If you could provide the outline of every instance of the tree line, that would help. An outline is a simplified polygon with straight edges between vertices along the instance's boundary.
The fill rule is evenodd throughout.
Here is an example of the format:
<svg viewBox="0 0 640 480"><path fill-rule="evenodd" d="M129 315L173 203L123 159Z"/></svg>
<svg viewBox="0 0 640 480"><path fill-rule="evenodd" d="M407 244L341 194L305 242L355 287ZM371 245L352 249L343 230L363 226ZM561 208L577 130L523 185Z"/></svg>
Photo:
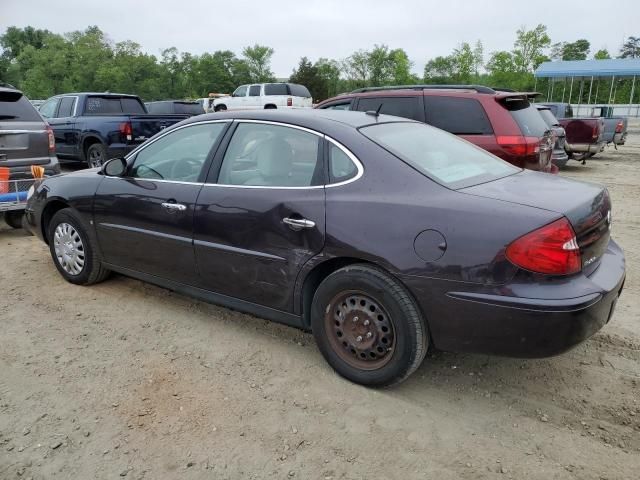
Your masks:
<svg viewBox="0 0 640 480"><path fill-rule="evenodd" d="M113 91L137 94L145 100L204 97L210 92L230 93L240 84L276 81L271 68L273 48L261 45L246 46L239 54L226 49L195 55L172 47L162 50L158 56L145 53L140 45L132 41L113 42L95 25L84 30L61 34L30 27L8 27L0 37L0 81L12 84L23 90L29 98L46 98L55 94L74 91ZM375 45L369 50L357 50L344 59L319 58L315 62L303 56L293 70L289 80L307 86L317 101L360 87L425 83L464 84L474 83L526 91L547 91L549 79L535 80L533 73L542 62L549 60L583 60L589 58L591 46L587 39L552 43L544 25L537 25L534 29L518 28L511 50L492 52L486 57L482 42L478 39L475 43L461 42L448 56L438 56L427 61L421 75L414 71L414 63L403 48L390 49L387 45ZM640 58L640 37L631 36L624 42L618 53L618 58ZM620 79L615 85L614 101L623 103L629 100L630 81ZM575 86L572 100L577 101L582 90L582 101L587 101L586 89ZM610 90L602 86L595 101L607 102ZM594 60L612 58L607 50L601 49L593 53ZM554 84L554 91L558 96L561 89Z"/></svg>

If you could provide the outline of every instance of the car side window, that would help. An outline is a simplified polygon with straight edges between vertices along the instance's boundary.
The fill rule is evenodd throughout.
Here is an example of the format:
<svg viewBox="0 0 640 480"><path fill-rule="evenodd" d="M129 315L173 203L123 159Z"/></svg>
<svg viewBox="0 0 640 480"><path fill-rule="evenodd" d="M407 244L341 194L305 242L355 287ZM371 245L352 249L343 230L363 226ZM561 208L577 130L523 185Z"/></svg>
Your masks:
<svg viewBox="0 0 640 480"><path fill-rule="evenodd" d="M333 103L329 105L321 107L322 109L337 110L349 110L351 107L351 100L349 100L349 101L337 103Z"/></svg>
<svg viewBox="0 0 640 480"><path fill-rule="evenodd" d="M363 97L359 99L357 106L357 111L377 111L381 105L379 113L391 115L422 121L423 117L420 112L421 108L419 97Z"/></svg>
<svg viewBox="0 0 640 480"><path fill-rule="evenodd" d="M245 97L247 93L247 86L240 86L233 92L232 96L235 97Z"/></svg>
<svg viewBox="0 0 640 480"><path fill-rule="evenodd" d="M46 118L53 118L56 112L57 107L60 100L60 98L58 97L47 101L40 107L39 111L42 116Z"/></svg>
<svg viewBox="0 0 640 480"><path fill-rule="evenodd" d="M492 126L482 105L478 100L470 98L463 98L440 96L425 96L426 123L454 134L461 135L489 135L493 133Z"/></svg>
<svg viewBox="0 0 640 480"><path fill-rule="evenodd" d="M193 182L197 181L211 149L225 128L226 123L208 123L188 126L173 131L160 138L138 152L130 170L130 176L137 178Z"/></svg>
<svg viewBox="0 0 640 480"><path fill-rule="evenodd" d="M224 156L218 182L219 184L245 186L296 187L305 187L323 184L322 162L319 158L320 137L312 133L294 128L269 124L251 123L240 123L235 131Z"/></svg>
<svg viewBox="0 0 640 480"><path fill-rule="evenodd" d="M329 163L330 183L336 183L348 180L354 177L358 171L357 167L348 155L340 148L333 143L329 143Z"/></svg>
<svg viewBox="0 0 640 480"><path fill-rule="evenodd" d="M260 96L261 85L252 85L249 90L249 96Z"/></svg>
<svg viewBox="0 0 640 480"><path fill-rule="evenodd" d="M60 102L60 105L58 109L57 118L64 118L71 117L73 114L76 101L76 97L63 97Z"/></svg>

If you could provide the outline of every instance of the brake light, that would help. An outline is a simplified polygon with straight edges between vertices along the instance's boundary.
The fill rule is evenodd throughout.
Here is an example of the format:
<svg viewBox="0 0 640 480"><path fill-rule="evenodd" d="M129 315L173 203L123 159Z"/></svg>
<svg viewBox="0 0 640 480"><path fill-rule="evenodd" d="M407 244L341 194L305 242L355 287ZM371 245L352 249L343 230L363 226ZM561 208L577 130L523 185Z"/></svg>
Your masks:
<svg viewBox="0 0 640 480"><path fill-rule="evenodd" d="M119 125L119 130L121 134L125 136L128 141L132 141L132 127L131 122L124 122Z"/></svg>
<svg viewBox="0 0 640 480"><path fill-rule="evenodd" d="M598 126L596 125L594 125L592 129L592 137L593 139L597 139L599 135Z"/></svg>
<svg viewBox="0 0 640 480"><path fill-rule="evenodd" d="M55 139L53 131L51 127L47 125L46 129L48 136L48 152L51 154L55 153Z"/></svg>
<svg viewBox="0 0 640 480"><path fill-rule="evenodd" d="M287 98L287 106L290 107L294 104L293 103L292 98Z"/></svg>
<svg viewBox="0 0 640 480"><path fill-rule="evenodd" d="M621 133L623 129L624 125L622 120L616 124L615 133Z"/></svg>
<svg viewBox="0 0 640 480"><path fill-rule="evenodd" d="M512 242L506 249L506 257L517 266L533 272L554 275L567 275L579 272L581 268L581 257L575 233L568 220L564 217L525 235Z"/></svg>
<svg viewBox="0 0 640 480"><path fill-rule="evenodd" d="M496 138L497 142L506 152L516 156L533 155L538 154L540 146L539 145L540 139L537 137L527 137L516 135L512 136L506 135L508 136L497 136Z"/></svg>

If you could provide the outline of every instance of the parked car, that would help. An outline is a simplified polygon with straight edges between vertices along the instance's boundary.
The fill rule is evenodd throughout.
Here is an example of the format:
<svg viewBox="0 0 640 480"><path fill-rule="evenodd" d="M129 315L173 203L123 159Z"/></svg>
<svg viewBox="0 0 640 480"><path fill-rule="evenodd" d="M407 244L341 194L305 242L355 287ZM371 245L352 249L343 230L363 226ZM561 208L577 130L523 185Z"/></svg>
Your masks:
<svg viewBox="0 0 640 480"><path fill-rule="evenodd" d="M560 124L551 111L549 107L541 105L536 105L536 107L540 113L543 119L553 134L554 142L552 154L552 161L559 169L565 166L569 159L568 155L565 150L566 133L564 129Z"/></svg>
<svg viewBox="0 0 640 480"><path fill-rule="evenodd" d="M0 212L4 210L4 216L7 223L14 228L20 228L22 222L23 208L15 209L1 208L3 202L20 203L19 192L28 190L33 178L31 167L36 166L43 167L46 175L54 175L60 173L60 167L55 152L55 146L53 132L22 92L12 87L0 87L0 167L2 173L0 181Z"/></svg>
<svg viewBox="0 0 640 480"><path fill-rule="evenodd" d="M302 85L291 83L263 83L265 84L242 85L235 90L232 95L220 98L216 98L213 103L214 111L253 109L302 108L311 108L313 103L311 95L308 89Z"/></svg>
<svg viewBox="0 0 640 480"><path fill-rule="evenodd" d="M112 159L102 167L46 179L29 198L27 217L29 228L49 245L54 264L65 280L82 285L97 283L114 271L223 305L311 331L324 357L339 374L364 385L381 386L402 381L420 365L428 348L529 357L556 355L589 337L609 321L626 276L622 249L610 238L611 202L605 187L518 168L446 132L408 119L361 112L256 110L194 117L155 136L124 158Z"/></svg>
<svg viewBox="0 0 640 480"><path fill-rule="evenodd" d="M603 118L604 124L603 140L607 144L613 144L617 149L617 145L624 145L627 134L628 121L626 117L619 116L617 117L612 115L613 111L613 107L601 106L594 106L592 109L592 114L590 118ZM570 104L557 102L558 103L544 103L543 105L547 105L558 119L565 118L573 118L573 110Z"/></svg>
<svg viewBox="0 0 640 480"><path fill-rule="evenodd" d="M178 114L190 116L198 115L206 113L201 102L195 101L173 100L169 100L167 101L157 101L144 103L149 114Z"/></svg>
<svg viewBox="0 0 640 480"><path fill-rule="evenodd" d="M459 136L519 167L547 172L554 171L551 159L552 149L551 133L545 123L530 102L531 94L526 93L498 91L485 86L467 85L416 85L408 86L364 88L326 100L314 107L320 109L334 109L366 111L376 111L424 122Z"/></svg>
<svg viewBox="0 0 640 480"><path fill-rule="evenodd" d="M110 93L72 93L51 97L39 109L40 114L47 119L54 132L57 155L61 158L86 162L91 167L99 166L109 158L123 156L159 131L188 117L188 114L172 114L154 115L148 114L140 98L133 95Z"/></svg>

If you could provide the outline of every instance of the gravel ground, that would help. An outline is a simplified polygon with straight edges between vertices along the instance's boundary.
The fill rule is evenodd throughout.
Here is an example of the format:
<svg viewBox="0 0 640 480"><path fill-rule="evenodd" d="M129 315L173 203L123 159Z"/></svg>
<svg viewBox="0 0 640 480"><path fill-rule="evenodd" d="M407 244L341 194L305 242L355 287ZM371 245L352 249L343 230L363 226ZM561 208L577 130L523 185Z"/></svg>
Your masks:
<svg viewBox="0 0 640 480"><path fill-rule="evenodd" d="M91 288L72 286L59 277L43 244L22 232L0 227L0 320L0 478L139 479L234 479L243 478L365 479L376 478L483 479L487 478L570 479L638 479L640 465L640 123L635 122L627 145L616 151L610 148L584 166L572 161L562 175L608 184L614 203L614 236L627 252L628 270L626 287L611 323L587 342L564 355L550 359L526 361L485 356L433 353L407 382L390 390L369 390L337 377L323 361L310 335L254 317L204 303L118 275Z"/></svg>

